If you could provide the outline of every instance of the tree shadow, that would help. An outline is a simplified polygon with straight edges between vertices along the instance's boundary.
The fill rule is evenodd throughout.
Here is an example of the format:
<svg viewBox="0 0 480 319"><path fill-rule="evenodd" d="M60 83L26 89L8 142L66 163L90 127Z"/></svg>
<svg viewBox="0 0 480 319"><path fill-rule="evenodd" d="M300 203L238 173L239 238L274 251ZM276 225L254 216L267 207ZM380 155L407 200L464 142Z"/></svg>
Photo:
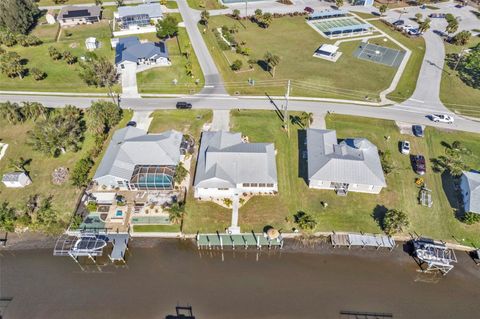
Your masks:
<svg viewBox="0 0 480 319"><path fill-rule="evenodd" d="M459 200L460 198L460 192L458 191L458 187L454 179L448 172L445 171L441 174L442 188L446 196L450 206L454 210L455 216L458 220L462 221L465 213Z"/></svg>
<svg viewBox="0 0 480 319"><path fill-rule="evenodd" d="M302 129L297 131L298 143L298 177L302 178L307 185L309 185L308 172L308 166L307 149L306 140L307 142L306 134L306 130Z"/></svg>
<svg viewBox="0 0 480 319"><path fill-rule="evenodd" d="M376 206L373 210L371 215L374 220L375 220L382 230L384 229L384 221L386 213L389 210L383 205L376 205Z"/></svg>

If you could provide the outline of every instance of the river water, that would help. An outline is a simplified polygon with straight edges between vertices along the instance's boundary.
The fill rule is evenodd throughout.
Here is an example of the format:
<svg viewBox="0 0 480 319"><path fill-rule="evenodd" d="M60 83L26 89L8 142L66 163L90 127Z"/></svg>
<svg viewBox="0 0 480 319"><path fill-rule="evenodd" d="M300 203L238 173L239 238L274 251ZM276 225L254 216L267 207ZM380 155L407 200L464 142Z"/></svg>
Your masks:
<svg viewBox="0 0 480 319"><path fill-rule="evenodd" d="M417 264L399 247L392 252L383 251L335 249L325 246L308 253L281 251L250 251L220 252L199 252L191 242L172 240L157 242L149 247L131 247L127 267L106 266L99 269L90 266L84 271L69 257L53 257L51 249L21 250L2 251L0 259L0 298L13 298L4 311L4 318L161 318L174 313L176 304L191 305L196 318L342 318L340 311L391 313L394 318L479 318L480 270L466 254L458 252L459 264L446 276L441 278L419 274Z"/></svg>

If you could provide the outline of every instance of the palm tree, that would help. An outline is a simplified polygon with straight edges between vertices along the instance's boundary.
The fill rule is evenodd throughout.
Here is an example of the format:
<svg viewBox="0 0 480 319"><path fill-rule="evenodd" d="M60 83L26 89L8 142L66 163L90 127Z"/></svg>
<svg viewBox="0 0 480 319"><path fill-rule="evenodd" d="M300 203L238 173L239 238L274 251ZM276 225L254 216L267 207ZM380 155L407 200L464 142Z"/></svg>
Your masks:
<svg viewBox="0 0 480 319"><path fill-rule="evenodd" d="M264 13L261 19L261 23L264 28L268 28L272 22L273 21L273 17L271 13L265 12L267 13Z"/></svg>
<svg viewBox="0 0 480 319"><path fill-rule="evenodd" d="M458 30L459 24L457 19L455 18L449 21L447 26L445 30L450 37L450 34L454 33Z"/></svg>
<svg viewBox="0 0 480 319"><path fill-rule="evenodd" d="M24 118L20 109L17 103L13 103L6 101L8 102L2 103L0 105L0 117L6 119L9 123L14 125L18 123L23 121Z"/></svg>
<svg viewBox="0 0 480 319"><path fill-rule="evenodd" d="M419 23L419 33L423 33L429 30L430 28L431 19L427 18L424 21L420 22Z"/></svg>
<svg viewBox="0 0 480 319"><path fill-rule="evenodd" d="M9 166L16 171L21 172L27 172L26 167L30 162L30 160L27 160L22 157L17 158L19 159L10 159L10 161Z"/></svg>
<svg viewBox="0 0 480 319"><path fill-rule="evenodd" d="M23 102L22 106L21 111L23 115L26 119L31 119L35 120L39 118L39 117L43 117L43 119L46 119L47 115L47 108L44 107L41 103L35 102Z"/></svg>
<svg viewBox="0 0 480 319"><path fill-rule="evenodd" d="M273 69L272 77L275 77L275 71L276 67L280 62L280 57L267 51L264 56L264 60L268 67L268 69L269 71Z"/></svg>
<svg viewBox="0 0 480 319"><path fill-rule="evenodd" d="M208 25L208 21L210 17L210 15L209 11L205 10L204 9L201 13L201 20L200 20L203 24Z"/></svg>
<svg viewBox="0 0 480 319"><path fill-rule="evenodd" d="M303 112L301 116L301 120L304 127L306 127L310 126L313 122L313 113L309 112Z"/></svg>
<svg viewBox="0 0 480 319"><path fill-rule="evenodd" d="M167 210L169 214L169 220L174 224L181 224L184 216L185 214L185 208L183 204L177 202L172 204L172 206L167 209Z"/></svg>

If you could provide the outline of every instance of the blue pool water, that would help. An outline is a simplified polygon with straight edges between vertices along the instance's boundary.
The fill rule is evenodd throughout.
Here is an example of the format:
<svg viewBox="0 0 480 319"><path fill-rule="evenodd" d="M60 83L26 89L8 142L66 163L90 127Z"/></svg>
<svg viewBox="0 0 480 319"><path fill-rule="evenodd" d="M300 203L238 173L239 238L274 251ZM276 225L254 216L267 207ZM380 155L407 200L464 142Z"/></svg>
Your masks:
<svg viewBox="0 0 480 319"><path fill-rule="evenodd" d="M170 187L172 184L172 176L164 175L159 175L161 174L157 175L151 175L145 176L140 178L138 183L140 187Z"/></svg>
<svg viewBox="0 0 480 319"><path fill-rule="evenodd" d="M121 210L117 210L115 214L117 218L118 217L122 217L123 216L123 212Z"/></svg>

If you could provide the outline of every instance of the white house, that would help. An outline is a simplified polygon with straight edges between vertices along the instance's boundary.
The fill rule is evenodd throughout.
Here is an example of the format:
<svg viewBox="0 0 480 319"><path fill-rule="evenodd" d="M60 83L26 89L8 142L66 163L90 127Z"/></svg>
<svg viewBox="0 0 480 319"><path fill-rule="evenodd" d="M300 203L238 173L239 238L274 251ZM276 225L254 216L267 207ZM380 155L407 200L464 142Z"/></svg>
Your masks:
<svg viewBox="0 0 480 319"><path fill-rule="evenodd" d="M22 188L26 186L31 184L31 180L25 172L13 172L11 173L7 173L3 175L2 180L3 184L8 188Z"/></svg>
<svg viewBox="0 0 480 319"><path fill-rule="evenodd" d="M383 171L380 160L377 147L365 138L346 139L339 144L337 140L336 131L332 130L308 129L306 137L308 173L309 187L317 189L331 189L336 191L340 195L346 195L348 191L378 194L386 184Z"/></svg>
<svg viewBox="0 0 480 319"><path fill-rule="evenodd" d="M460 184L464 207L465 212L469 212L476 213L480 214L480 172L471 171L469 172L463 172L461 178L461 182Z"/></svg>
<svg viewBox="0 0 480 319"><path fill-rule="evenodd" d="M57 19L61 26L70 26L84 24L90 24L98 22L101 20L101 8L98 6L67 6L63 7L58 15Z"/></svg>
<svg viewBox="0 0 480 319"><path fill-rule="evenodd" d="M51 10L48 10L45 16L47 23L51 25L55 24L57 22L56 20L56 16L54 10L50 9Z"/></svg>
<svg viewBox="0 0 480 319"><path fill-rule="evenodd" d="M136 65L137 67L144 66L142 67L151 66L170 66L171 64L166 44L163 41L155 43L149 42L141 43L137 37L118 38L118 41L112 41L112 45L115 45L116 54L115 58L115 62L119 71L123 70L128 65Z"/></svg>
<svg viewBox="0 0 480 319"><path fill-rule="evenodd" d="M174 188L174 183L173 178L175 173L176 167L179 163L182 155L181 146L183 138L183 134L179 132L171 130L160 134L147 134L147 132L141 129L129 126L116 131L97 170L96 171L93 180L97 185L106 190L110 189L129 190L170 190Z"/></svg>
<svg viewBox="0 0 480 319"><path fill-rule="evenodd" d="M220 198L231 197L236 194L249 193L259 194L264 193L273 193L278 191L277 175L274 144L270 143L245 143L242 139L241 133L232 133L224 131L218 131L214 132L203 132L202 135L194 183L194 198Z"/></svg>

